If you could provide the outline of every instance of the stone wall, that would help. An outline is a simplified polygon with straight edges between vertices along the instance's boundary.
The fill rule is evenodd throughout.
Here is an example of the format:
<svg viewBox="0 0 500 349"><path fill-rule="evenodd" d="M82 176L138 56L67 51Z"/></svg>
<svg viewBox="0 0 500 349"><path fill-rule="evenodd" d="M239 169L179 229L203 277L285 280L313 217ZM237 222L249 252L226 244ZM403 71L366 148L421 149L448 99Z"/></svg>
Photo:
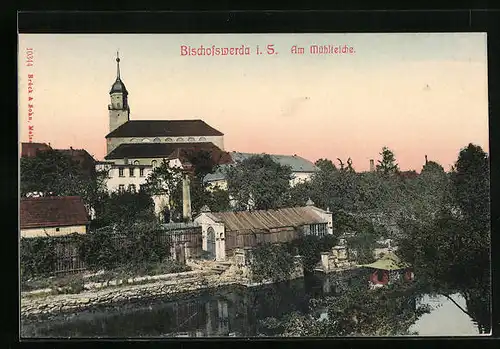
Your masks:
<svg viewBox="0 0 500 349"><path fill-rule="evenodd" d="M123 302L127 302L147 298L163 297L166 295L176 294L209 288L214 288L226 285L237 284L243 284L242 280L236 277L226 277L208 272L199 272L195 274L191 272L186 273L170 274L170 278L154 282L150 282L145 284L127 285L123 285L123 282L114 282L113 285L122 285L118 287L109 287L101 289L95 285L92 289L76 294L68 294L44 296L21 297L21 318L27 318L34 316L79 311L94 306ZM140 279L136 277L135 282L153 281L156 277L145 277ZM155 279L159 279L158 275Z"/></svg>
<svg viewBox="0 0 500 349"><path fill-rule="evenodd" d="M349 269L353 268L355 264L349 260L349 253L346 247L342 246L334 246L331 251L321 253L321 259L320 263L321 267L318 269L321 271L327 273Z"/></svg>

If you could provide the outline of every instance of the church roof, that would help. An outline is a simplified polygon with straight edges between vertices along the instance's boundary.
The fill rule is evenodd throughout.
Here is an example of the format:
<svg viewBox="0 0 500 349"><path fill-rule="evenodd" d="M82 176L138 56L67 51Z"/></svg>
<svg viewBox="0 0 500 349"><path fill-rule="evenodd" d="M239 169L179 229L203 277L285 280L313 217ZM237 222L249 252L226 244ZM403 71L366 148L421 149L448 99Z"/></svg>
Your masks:
<svg viewBox="0 0 500 349"><path fill-rule="evenodd" d="M175 158L182 157L189 151L209 151L217 162L220 159L228 158L226 162L231 160L227 153L223 151L212 143L210 142L200 142L198 143L146 143L122 144L109 153L105 158L107 160L113 160L127 158L131 159L136 158Z"/></svg>
<svg viewBox="0 0 500 349"><path fill-rule="evenodd" d="M129 94L124 84L121 80L120 78L117 78L115 82L114 82L110 91L110 94L117 92Z"/></svg>
<svg viewBox="0 0 500 349"><path fill-rule="evenodd" d="M108 134L105 138L130 137L170 137L203 136L221 136L224 134L204 122L204 121L198 119L196 120L130 120Z"/></svg>

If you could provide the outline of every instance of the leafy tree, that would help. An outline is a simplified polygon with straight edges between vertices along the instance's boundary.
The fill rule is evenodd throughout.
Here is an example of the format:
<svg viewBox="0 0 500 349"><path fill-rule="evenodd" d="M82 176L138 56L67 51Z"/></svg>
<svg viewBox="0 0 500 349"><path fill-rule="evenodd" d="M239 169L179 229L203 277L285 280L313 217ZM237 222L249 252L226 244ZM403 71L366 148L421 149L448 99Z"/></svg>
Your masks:
<svg viewBox="0 0 500 349"><path fill-rule="evenodd" d="M471 144L460 151L459 157L454 167L454 171L451 174L451 179L453 183L453 195L457 205L466 220L469 224L471 229L487 232L489 231L490 215L490 204L489 193L490 189L489 180L489 159L487 154L478 146Z"/></svg>
<svg viewBox="0 0 500 349"><path fill-rule="evenodd" d="M326 172L338 170L337 169L335 165L331 160L327 159L320 158L315 162L315 166L316 166L321 170Z"/></svg>
<svg viewBox="0 0 500 349"><path fill-rule="evenodd" d="M246 159L239 163L227 169L227 181L230 196L236 201L237 209L244 210L249 209L261 210L274 209L285 206L289 202L290 186L290 181L292 178L292 172L290 166L284 166L276 162L268 155L256 155Z"/></svg>
<svg viewBox="0 0 500 349"><path fill-rule="evenodd" d="M429 306L416 306L416 300L410 290L400 287L392 289L382 289L371 292L367 289L366 284L352 282L347 290L333 296L328 296L321 299L311 299L311 311L307 314L295 312L280 320L273 318L264 320L263 324L271 328L281 336L310 336L319 337L342 336L394 336L411 334L409 328L419 317L430 311ZM327 319L320 319L313 314L320 313L322 309L327 315Z"/></svg>
<svg viewBox="0 0 500 349"><path fill-rule="evenodd" d="M301 182L297 184L290 188L290 198L288 206L292 207L296 207L305 206L308 200L312 199L315 203L317 198L313 191L314 187L310 181L305 182Z"/></svg>
<svg viewBox="0 0 500 349"><path fill-rule="evenodd" d="M182 217L182 185L183 173L181 168L171 166L167 160L163 159L160 165L156 167L148 177L143 187L144 192L151 196L164 196L168 198L169 205L169 209L173 217Z"/></svg>
<svg viewBox="0 0 500 349"><path fill-rule="evenodd" d="M218 212L227 211L231 209L230 203L230 199L228 191L220 188L219 186L215 186L209 190L207 189L206 199L204 200L205 204L209 207L212 212Z"/></svg>
<svg viewBox="0 0 500 349"><path fill-rule="evenodd" d="M49 195L64 196L81 196L87 206L91 207L97 204L101 193L104 192L104 177L102 173L94 173L90 177L80 164L72 159L70 155L64 153L56 150L50 149L49 150L37 152L36 156L32 157L22 157L20 161L20 186L21 196L25 196L30 193L35 192L40 193L45 196Z"/></svg>
<svg viewBox="0 0 500 349"><path fill-rule="evenodd" d="M376 170L386 175L395 174L399 171L398 165L396 162L395 156L393 152L387 147L383 147L382 152L379 154L382 156L382 160L378 160L378 165L376 166Z"/></svg>
<svg viewBox="0 0 500 349"><path fill-rule="evenodd" d="M252 249L251 264L252 279L256 282L261 282L264 280L271 280L274 282L280 282L288 279L295 267L293 255L287 251L287 247L282 244L278 244L264 243Z"/></svg>
<svg viewBox="0 0 500 349"><path fill-rule="evenodd" d="M127 226L133 223L140 222L156 221L154 210L154 204L152 198L144 191L135 192L127 191L121 192L115 191L102 198L101 204L97 213L97 219L92 224L93 229L113 224L116 224L120 226Z"/></svg>
<svg viewBox="0 0 500 349"><path fill-rule="evenodd" d="M402 257L414 265L415 273L428 292L439 293L448 296L455 293L460 293L466 299L467 305L471 307L470 311L463 310L480 324L480 330L488 332L490 326L487 314L489 313L490 234L489 225L489 178L488 157L481 148L472 144L461 150L457 161L451 174L451 183L444 190L452 193L443 200L439 210L432 219L424 220L406 219L399 223L405 233L398 241L399 250ZM435 174L440 172L438 166L433 166Z"/></svg>
<svg viewBox="0 0 500 349"><path fill-rule="evenodd" d="M288 251L293 255L298 255L302 256L304 271L313 272L321 257L321 252L327 252L331 250L331 248L337 244L338 238L334 235L327 234L326 236L320 237L313 235L308 235L293 241L288 244Z"/></svg>

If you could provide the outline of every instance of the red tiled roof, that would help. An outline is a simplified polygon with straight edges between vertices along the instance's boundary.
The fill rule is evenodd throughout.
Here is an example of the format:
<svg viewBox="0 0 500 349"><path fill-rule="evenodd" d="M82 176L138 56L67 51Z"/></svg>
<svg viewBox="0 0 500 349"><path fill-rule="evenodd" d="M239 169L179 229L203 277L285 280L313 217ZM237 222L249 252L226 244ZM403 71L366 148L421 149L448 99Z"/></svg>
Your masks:
<svg viewBox="0 0 500 349"><path fill-rule="evenodd" d="M49 197L27 198L21 198L20 207L20 223L21 229L51 227L80 225L85 225L89 223L89 219L87 211L83 201L80 196L53 196Z"/></svg>
<svg viewBox="0 0 500 349"><path fill-rule="evenodd" d="M21 156L24 157L31 157L36 156L37 151L49 150L51 147L45 143L27 143L23 142L21 145Z"/></svg>

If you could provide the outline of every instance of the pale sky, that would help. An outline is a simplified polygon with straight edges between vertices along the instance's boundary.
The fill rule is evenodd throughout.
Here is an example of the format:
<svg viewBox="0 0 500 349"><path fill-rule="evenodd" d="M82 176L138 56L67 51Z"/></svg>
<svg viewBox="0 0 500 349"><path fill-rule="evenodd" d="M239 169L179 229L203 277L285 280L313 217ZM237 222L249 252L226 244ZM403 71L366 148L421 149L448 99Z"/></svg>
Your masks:
<svg viewBox="0 0 500 349"><path fill-rule="evenodd" d="M296 154L313 161L322 158L347 160L351 156L356 170L367 170L371 158L378 159L382 147L387 146L394 151L401 169L421 169L425 156L442 164L447 170L456 160L460 149L472 141L488 151L488 105L486 33L438 33L408 34L219 34L215 35L189 34L20 34L19 40L19 129L21 142L28 141L28 102L27 79L29 73L33 74L33 142L45 142L56 148L83 148L100 160L105 156L105 136L109 131L108 115L109 91L116 77L116 50L120 51L121 78L129 91L130 120L153 119L200 119L224 133L225 150L234 151L291 155ZM247 45L252 51L251 56L180 56L180 45L206 46L233 47ZM356 53L349 55L312 55L307 51L311 44L351 45ZM270 56L254 54L257 44L263 50L267 44L274 44L278 54ZM27 68L25 61L27 47L34 50L34 65ZM290 50L293 45L305 47L305 55L291 55Z"/></svg>

